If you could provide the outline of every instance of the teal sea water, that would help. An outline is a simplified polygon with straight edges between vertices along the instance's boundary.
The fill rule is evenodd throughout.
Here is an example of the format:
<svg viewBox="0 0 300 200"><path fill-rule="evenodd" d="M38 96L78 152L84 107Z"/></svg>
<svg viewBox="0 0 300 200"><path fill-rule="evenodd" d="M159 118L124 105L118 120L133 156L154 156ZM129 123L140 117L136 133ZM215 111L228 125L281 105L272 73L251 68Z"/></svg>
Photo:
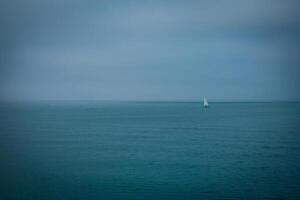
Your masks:
<svg viewBox="0 0 300 200"><path fill-rule="evenodd" d="M0 104L0 199L116 199L296 199L300 199L300 103L211 103L211 108L203 109L201 103L165 102L42 102L38 103Z"/></svg>

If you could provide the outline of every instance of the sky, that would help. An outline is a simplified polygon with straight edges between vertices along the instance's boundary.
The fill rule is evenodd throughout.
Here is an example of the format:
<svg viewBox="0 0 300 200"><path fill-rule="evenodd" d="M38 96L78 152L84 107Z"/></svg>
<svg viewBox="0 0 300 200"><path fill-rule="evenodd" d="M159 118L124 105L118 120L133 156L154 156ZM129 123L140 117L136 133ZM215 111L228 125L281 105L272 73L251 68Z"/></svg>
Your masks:
<svg viewBox="0 0 300 200"><path fill-rule="evenodd" d="M168 0L106 0L0 0L0 99L5 100L166 100L198 101L205 96L210 100L300 100L299 86L300 64L300 3L296 0L228 0L224 1L208 0Z"/></svg>

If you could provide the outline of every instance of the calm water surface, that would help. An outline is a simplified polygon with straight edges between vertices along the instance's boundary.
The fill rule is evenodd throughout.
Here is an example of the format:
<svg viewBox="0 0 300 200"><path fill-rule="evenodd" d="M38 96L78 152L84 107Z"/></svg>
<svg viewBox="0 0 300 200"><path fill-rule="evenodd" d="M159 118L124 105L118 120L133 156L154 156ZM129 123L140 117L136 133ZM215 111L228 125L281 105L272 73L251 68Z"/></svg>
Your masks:
<svg viewBox="0 0 300 200"><path fill-rule="evenodd" d="M210 109L203 109L201 103L151 102L42 102L38 103L1 104L0 109L0 199L149 199L300 199L300 103L211 103Z"/></svg>

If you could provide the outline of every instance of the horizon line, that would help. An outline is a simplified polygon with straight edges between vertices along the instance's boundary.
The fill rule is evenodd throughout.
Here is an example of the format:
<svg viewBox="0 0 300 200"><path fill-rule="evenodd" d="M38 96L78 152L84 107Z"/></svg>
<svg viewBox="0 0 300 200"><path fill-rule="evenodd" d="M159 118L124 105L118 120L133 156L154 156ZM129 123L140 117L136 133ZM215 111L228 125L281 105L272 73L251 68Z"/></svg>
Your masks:
<svg viewBox="0 0 300 200"><path fill-rule="evenodd" d="M160 100L159 99L155 100L150 100L130 99L0 99L0 103L19 102L49 102L159 102L163 103L163 102L190 103L203 102L203 99L190 99L182 100L178 99ZM256 99L258 100L250 99L239 99L241 100L235 99L212 99L207 101L214 103L266 103L287 102L300 102L300 100L290 100L284 99L286 100L280 99Z"/></svg>

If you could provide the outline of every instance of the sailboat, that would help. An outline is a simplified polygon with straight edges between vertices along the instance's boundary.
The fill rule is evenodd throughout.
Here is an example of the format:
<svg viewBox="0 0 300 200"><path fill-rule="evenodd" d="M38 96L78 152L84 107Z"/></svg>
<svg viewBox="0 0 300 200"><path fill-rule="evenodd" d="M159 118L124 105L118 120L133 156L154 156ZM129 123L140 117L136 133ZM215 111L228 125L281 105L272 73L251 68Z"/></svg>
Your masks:
<svg viewBox="0 0 300 200"><path fill-rule="evenodd" d="M208 102L206 98L204 97L203 105L205 109L206 108L208 107Z"/></svg>

